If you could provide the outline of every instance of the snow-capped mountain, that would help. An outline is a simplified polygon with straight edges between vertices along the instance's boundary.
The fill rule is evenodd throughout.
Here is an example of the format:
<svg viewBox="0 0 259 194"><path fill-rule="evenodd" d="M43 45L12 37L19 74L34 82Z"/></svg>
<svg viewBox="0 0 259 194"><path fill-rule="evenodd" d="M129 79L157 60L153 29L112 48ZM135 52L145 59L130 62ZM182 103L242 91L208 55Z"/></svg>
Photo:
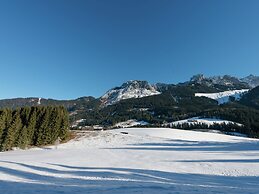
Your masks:
<svg viewBox="0 0 259 194"><path fill-rule="evenodd" d="M255 76L251 74L251 75L248 76L240 79L242 81L246 83L251 87L253 88L259 86L259 76Z"/></svg>
<svg viewBox="0 0 259 194"><path fill-rule="evenodd" d="M159 93L161 92L157 91L156 87L150 84L146 81L140 81L134 80L132 81L126 81L128 82L122 84L120 87L116 87L106 92L101 98L102 103L105 105L111 105L115 103L125 99L136 98L140 98L155 95L161 94Z"/></svg>
<svg viewBox="0 0 259 194"><path fill-rule="evenodd" d="M189 83L193 84L194 83L202 84L211 87L215 87L224 89L222 87L223 85L225 89L230 90L235 90L239 89L252 88L252 85L250 84L245 80L241 78L241 79L229 75L219 76L206 77L202 74L197 74L199 75L194 75L190 80L189 82L185 82L188 84Z"/></svg>
<svg viewBox="0 0 259 194"><path fill-rule="evenodd" d="M238 90L228 91L216 93L196 93L195 96L200 97L205 97L210 98L214 100L218 101L218 104L223 104L229 102L230 98L231 97L232 97L236 100L239 100L242 96L243 95L249 91L248 89L241 89L243 90Z"/></svg>
<svg viewBox="0 0 259 194"><path fill-rule="evenodd" d="M228 75L221 76L217 76L207 77L202 74L197 74L192 77L189 82L194 83L204 84L208 86L217 85L221 85L228 86L231 88L235 87L248 88L253 88L259 86L259 76L250 75L246 77L242 78L239 78Z"/></svg>

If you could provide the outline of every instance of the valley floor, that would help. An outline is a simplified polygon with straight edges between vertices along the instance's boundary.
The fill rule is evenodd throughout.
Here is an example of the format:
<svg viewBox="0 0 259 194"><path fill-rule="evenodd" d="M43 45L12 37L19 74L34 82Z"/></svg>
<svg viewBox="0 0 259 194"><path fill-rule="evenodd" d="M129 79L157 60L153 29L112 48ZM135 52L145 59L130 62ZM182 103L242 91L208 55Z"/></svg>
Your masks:
<svg viewBox="0 0 259 194"><path fill-rule="evenodd" d="M216 193L259 193L259 140L212 133L190 131L161 128L154 129L146 128L132 128L130 129L118 129L110 131L88 132L79 133L80 137L65 144L60 145L56 148L52 146L43 148L36 148L24 151L20 150L0 153L0 194L6 194L17 193L21 194L40 193L52 194L65 193L107 193L111 194L132 193Z"/></svg>

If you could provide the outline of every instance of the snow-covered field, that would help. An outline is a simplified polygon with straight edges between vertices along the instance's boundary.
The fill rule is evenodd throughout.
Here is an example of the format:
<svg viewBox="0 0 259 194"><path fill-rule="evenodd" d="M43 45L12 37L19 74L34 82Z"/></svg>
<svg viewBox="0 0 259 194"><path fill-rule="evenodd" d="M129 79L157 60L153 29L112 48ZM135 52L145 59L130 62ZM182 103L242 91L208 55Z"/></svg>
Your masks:
<svg viewBox="0 0 259 194"><path fill-rule="evenodd" d="M6 194L17 193L21 194L40 193L52 194L63 193L108 193L112 194L131 193L211 193L259 193L259 140L212 133L190 131L162 128L130 128L128 129L118 129L110 131L88 132L81 132L80 137L57 147L36 148L24 151L20 150L0 153L0 194Z"/></svg>

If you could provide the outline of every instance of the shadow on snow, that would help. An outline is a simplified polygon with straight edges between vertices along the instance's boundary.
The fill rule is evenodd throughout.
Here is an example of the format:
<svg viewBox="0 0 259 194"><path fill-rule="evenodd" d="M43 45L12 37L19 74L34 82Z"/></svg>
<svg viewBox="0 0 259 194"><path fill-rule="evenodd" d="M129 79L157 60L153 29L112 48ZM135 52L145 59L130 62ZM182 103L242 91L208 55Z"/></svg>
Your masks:
<svg viewBox="0 0 259 194"><path fill-rule="evenodd" d="M143 150L162 151L190 151L211 152L234 152L245 151L243 152L252 151L259 151L259 142L255 141L247 142L210 142L190 141L168 140L167 142L163 143L152 143L134 144L127 146L129 147L109 148L103 148L106 149L115 149L136 150Z"/></svg>
<svg viewBox="0 0 259 194"><path fill-rule="evenodd" d="M0 173L17 177L26 181L22 182L0 181L0 193L4 193L6 194L19 192L19 194L42 193L54 194L61 193L150 193L190 193L188 192L197 193L256 193L258 190L258 184L259 178L246 176L238 177L233 177L209 175L189 174L174 173L154 170L134 169L127 168L93 167L83 167L58 164L45 164L49 167L45 167L9 161L0 161L2 163L8 164L14 167L0 167ZM17 168L22 169L24 170L18 170Z"/></svg>

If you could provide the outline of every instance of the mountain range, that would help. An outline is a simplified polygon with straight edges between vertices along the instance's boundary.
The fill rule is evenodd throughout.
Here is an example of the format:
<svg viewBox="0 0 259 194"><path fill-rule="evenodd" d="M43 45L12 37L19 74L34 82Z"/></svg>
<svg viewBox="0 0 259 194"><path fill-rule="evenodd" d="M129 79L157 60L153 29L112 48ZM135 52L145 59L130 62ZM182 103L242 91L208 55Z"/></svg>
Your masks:
<svg viewBox="0 0 259 194"><path fill-rule="evenodd" d="M252 75L243 78L239 78L227 75L208 77L200 74L194 76L188 81L176 84L169 84L161 83L151 84L146 81L142 81L134 80L125 82L121 86L110 89L102 96L98 98L90 97L82 97L72 100L60 100L40 98L21 98L0 100L0 108L8 107L13 108L28 106L39 106L56 105L65 106L69 112L71 123L81 126L88 126L99 125L108 127L113 126L117 123L133 119L147 122L151 125L161 125L165 123L196 116L208 116L238 121L242 123L249 128L259 128L256 123L258 119L254 119L255 115L259 114L259 77ZM250 117L245 116L247 113Z"/></svg>
<svg viewBox="0 0 259 194"><path fill-rule="evenodd" d="M198 74L193 76L190 80L183 83L173 84L169 84L161 83L151 84L146 81L133 80L125 82L121 86L113 88L109 90L102 96L98 98L90 97L81 97L77 99L71 100L60 100L40 98L35 97L27 98L22 98L4 99L0 100L0 108L7 107L12 108L26 106L49 105L63 105L70 108L77 105L82 103L84 104L90 101L93 101L97 99L105 106L114 104L122 100L133 98L140 98L154 95L158 95L169 90L178 86L200 85L204 87L204 92L212 93L213 92L220 92L232 90L251 89L259 86L259 76L250 75L243 78L239 78L227 75L222 76L218 76L206 77L202 74Z"/></svg>

